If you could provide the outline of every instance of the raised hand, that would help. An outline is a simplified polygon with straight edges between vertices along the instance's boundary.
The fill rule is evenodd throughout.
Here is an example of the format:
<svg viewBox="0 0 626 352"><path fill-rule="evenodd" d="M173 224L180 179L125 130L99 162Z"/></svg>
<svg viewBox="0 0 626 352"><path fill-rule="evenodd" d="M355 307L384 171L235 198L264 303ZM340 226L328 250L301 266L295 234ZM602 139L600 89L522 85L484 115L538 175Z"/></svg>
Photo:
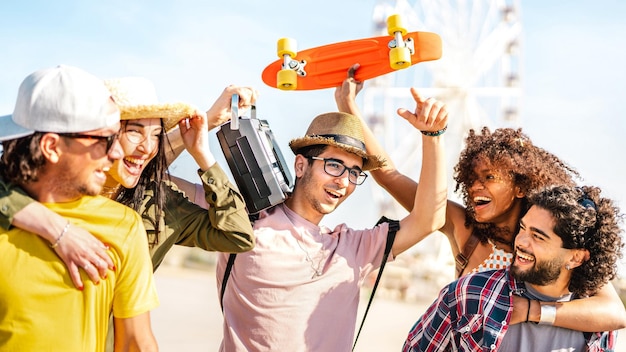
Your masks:
<svg viewBox="0 0 626 352"><path fill-rule="evenodd" d="M228 85L222 93L206 113L208 121L208 126L209 130L221 125L230 120L231 116L231 99L233 94L239 94L239 101L238 108L243 111L247 109L257 101L258 93L254 88L231 85Z"/></svg>
<svg viewBox="0 0 626 352"><path fill-rule="evenodd" d="M404 108L397 109L397 113L417 129L423 132L434 132L442 130L447 127L448 113L447 108L445 104L433 98L426 98L420 95L418 91L414 88L411 88L411 93L416 103L416 107L414 113Z"/></svg>

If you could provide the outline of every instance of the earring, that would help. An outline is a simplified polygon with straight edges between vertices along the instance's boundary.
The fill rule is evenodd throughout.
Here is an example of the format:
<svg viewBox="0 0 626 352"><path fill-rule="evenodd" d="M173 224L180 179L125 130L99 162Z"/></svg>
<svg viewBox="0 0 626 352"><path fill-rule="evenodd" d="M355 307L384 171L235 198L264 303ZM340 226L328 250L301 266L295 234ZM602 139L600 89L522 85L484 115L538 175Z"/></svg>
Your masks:
<svg viewBox="0 0 626 352"><path fill-rule="evenodd" d="M569 264L566 264L565 266L566 270L568 270L569 272L570 268Z"/></svg>

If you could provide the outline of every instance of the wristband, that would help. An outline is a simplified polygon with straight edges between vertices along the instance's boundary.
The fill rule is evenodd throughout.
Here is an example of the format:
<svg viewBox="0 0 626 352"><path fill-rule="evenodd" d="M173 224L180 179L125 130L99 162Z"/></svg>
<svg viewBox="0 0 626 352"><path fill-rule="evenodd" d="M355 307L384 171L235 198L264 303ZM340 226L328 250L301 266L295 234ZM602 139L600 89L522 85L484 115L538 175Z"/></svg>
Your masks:
<svg viewBox="0 0 626 352"><path fill-rule="evenodd" d="M63 229L60 235L59 235L54 243L49 246L54 249L55 248L58 246L64 234L68 231L70 224L69 220L68 222Z"/></svg>
<svg viewBox="0 0 626 352"><path fill-rule="evenodd" d="M436 131L420 131L423 135L433 137L439 136L443 134L447 129L447 124L443 129Z"/></svg>
<svg viewBox="0 0 626 352"><path fill-rule="evenodd" d="M541 314L539 322L539 324L546 325L553 325L555 321L556 317L556 306L554 305L545 304L541 304Z"/></svg>

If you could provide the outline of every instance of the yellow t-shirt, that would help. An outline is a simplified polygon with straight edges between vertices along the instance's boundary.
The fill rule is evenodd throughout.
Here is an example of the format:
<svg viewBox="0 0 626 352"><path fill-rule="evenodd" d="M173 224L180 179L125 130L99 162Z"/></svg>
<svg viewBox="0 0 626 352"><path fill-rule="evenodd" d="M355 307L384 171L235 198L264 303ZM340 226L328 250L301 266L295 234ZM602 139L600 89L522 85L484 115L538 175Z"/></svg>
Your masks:
<svg viewBox="0 0 626 352"><path fill-rule="evenodd" d="M66 203L45 204L52 210L69 219L72 224L87 230L111 247L109 252L117 271L108 271L108 277L96 286L81 269L84 291L75 289L66 266L50 247L48 242L36 235L17 228L7 231L0 229L0 351L104 351L110 313L119 318L127 318L137 316L158 306L158 302L145 230L139 215L131 209L104 197L97 196Z"/></svg>

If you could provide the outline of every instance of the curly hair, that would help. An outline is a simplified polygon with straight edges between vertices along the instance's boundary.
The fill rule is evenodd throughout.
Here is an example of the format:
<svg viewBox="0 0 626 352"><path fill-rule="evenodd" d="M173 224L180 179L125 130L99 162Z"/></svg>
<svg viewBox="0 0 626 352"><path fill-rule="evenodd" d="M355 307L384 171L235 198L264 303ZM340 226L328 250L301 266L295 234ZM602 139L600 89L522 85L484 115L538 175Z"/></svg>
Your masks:
<svg viewBox="0 0 626 352"><path fill-rule="evenodd" d="M573 269L569 287L570 291L582 297L593 295L600 287L616 277L618 260L622 257L623 242L619 222L623 220L623 216L611 200L600 196L601 191L598 187L586 186L582 187L552 186L529 195L529 203L549 211L555 219L554 232L563 240L563 248L572 249L585 249L589 251L589 259L579 266Z"/></svg>
<svg viewBox="0 0 626 352"><path fill-rule="evenodd" d="M149 189L153 191L152 203L146 207L146 213L141 214L144 221L152 221L155 231L154 235L148 235L149 245L153 247L158 244L159 238L161 221L164 217L164 212L166 200L165 180L169 180L169 175L166 154L166 148L172 148L165 130L163 119L161 119L161 125L163 128L159 136L159 147L156 155L146 166L141 175L137 185L133 188L128 189L123 187L115 200L139 212L142 206L145 196L145 192ZM152 212L152 209L155 213L147 214L148 211ZM127 119L121 122L127 124ZM123 131L125 125L122 128Z"/></svg>
<svg viewBox="0 0 626 352"><path fill-rule="evenodd" d="M39 171L45 164L46 160L41 151L40 145L41 139L44 133L40 132L35 133L25 137L2 142L3 150L0 160L0 176L6 181L18 185L24 185L38 180Z"/></svg>
<svg viewBox="0 0 626 352"><path fill-rule="evenodd" d="M514 183L526 196L534 191L550 185L575 185L574 178L579 176L575 170L553 154L533 144L528 136L523 133L522 129L500 128L491 132L488 127L483 127L480 134L471 129L465 140L465 149L461 152L459 161L454 168L455 192L461 191L462 198L466 207L466 218L465 225L473 228L473 232L483 243L489 238L498 238L498 228L492 223L478 223L475 219L474 209L470 200L469 190L477 178L474 170L476 162L480 160L485 160L504 174L510 176ZM528 203L526 197L522 201L522 217L528 208Z"/></svg>

